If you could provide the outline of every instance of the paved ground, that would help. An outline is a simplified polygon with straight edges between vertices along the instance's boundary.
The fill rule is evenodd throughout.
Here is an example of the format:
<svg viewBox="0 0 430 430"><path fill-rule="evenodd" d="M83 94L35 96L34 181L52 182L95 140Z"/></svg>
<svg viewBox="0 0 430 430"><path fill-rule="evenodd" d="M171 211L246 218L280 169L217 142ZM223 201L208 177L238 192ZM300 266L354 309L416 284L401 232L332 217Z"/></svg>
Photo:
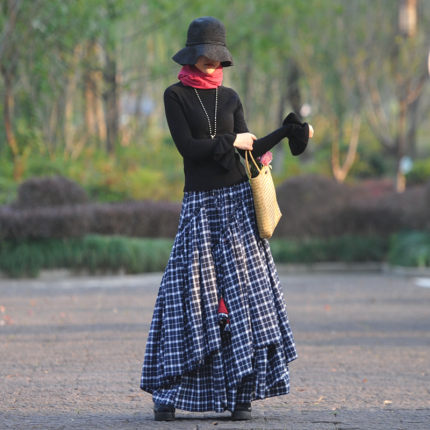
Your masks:
<svg viewBox="0 0 430 430"><path fill-rule="evenodd" d="M253 422L236 423L229 420L229 414L178 412L175 424L155 423L152 419L152 398L138 388L146 338L161 275L102 278L68 278L14 281L0 279L0 429L286 429L290 430L415 429L430 429L430 290L423 281L377 274L284 274L280 273L288 302L288 309L300 357L291 366L292 389L290 395L253 402Z"/></svg>

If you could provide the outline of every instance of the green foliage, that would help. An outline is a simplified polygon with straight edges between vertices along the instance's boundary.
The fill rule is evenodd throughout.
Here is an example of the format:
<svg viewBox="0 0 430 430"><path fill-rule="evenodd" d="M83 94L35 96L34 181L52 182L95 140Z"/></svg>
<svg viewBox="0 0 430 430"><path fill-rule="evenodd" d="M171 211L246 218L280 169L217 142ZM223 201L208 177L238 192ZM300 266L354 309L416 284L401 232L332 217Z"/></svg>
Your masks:
<svg viewBox="0 0 430 430"><path fill-rule="evenodd" d="M426 183L424 182L430 181L430 158L426 158L428 159L423 159L414 161L413 169L406 175L407 183L408 185L419 184Z"/></svg>
<svg viewBox="0 0 430 430"><path fill-rule="evenodd" d="M66 268L78 271L85 270L91 273L102 273L120 271L127 273L142 273L164 270L172 247L172 239L147 239L112 236L89 235L83 238L38 240L17 242L13 241L4 241L0 243L0 271L12 277L36 277L41 269ZM418 267L430 267L430 232L406 232L392 236L389 240L377 237L347 236L326 239L288 240L274 239L269 242L276 263L294 263L307 264L321 262L363 262L374 261L381 262L385 260L394 265Z"/></svg>
<svg viewBox="0 0 430 430"><path fill-rule="evenodd" d="M48 156L45 151L39 152L38 148L33 148L26 160L26 168L22 181L35 176L63 175L79 183L86 190L93 200L103 202L150 199L155 200L180 200L182 196L183 182L182 159L170 139L166 143L160 140L147 144L122 146L118 145L114 154L108 154L94 144L89 146L75 159L65 158L63 153L59 151ZM0 205L10 203L16 198L16 191L19 184L13 180L13 165L9 158L0 158Z"/></svg>
<svg viewBox="0 0 430 430"><path fill-rule="evenodd" d="M294 240L274 239L270 241L273 256L277 262L292 263L336 262L353 262L382 261L386 255L388 244L385 239L376 237L350 236L339 237L326 239L320 239Z"/></svg>
<svg viewBox="0 0 430 430"><path fill-rule="evenodd" d="M380 151L380 142L375 137L367 123L363 122L360 129L360 142L358 146L356 159L350 173L351 177L356 179L379 178L389 176L391 172L395 172L395 163L393 159Z"/></svg>
<svg viewBox="0 0 430 430"><path fill-rule="evenodd" d="M8 204L12 202L16 197L18 185L16 183L10 176L0 176L0 204ZM2 164L0 160L0 167L1 165ZM1 172L1 167L0 170Z"/></svg>
<svg viewBox="0 0 430 430"><path fill-rule="evenodd" d="M55 239L20 242L5 241L0 243L0 270L12 277L37 276L41 269L58 268L69 268L75 270L86 270L91 273L122 270L128 273L136 273L162 271L166 265L172 245L172 241L168 239L142 239L113 236L89 235L81 239Z"/></svg>
<svg viewBox="0 0 430 430"><path fill-rule="evenodd" d="M0 244L0 269L9 276L13 277L26 276L33 277L37 276L43 263L43 257L39 247L35 247L32 243L25 242L17 244L10 242L2 241Z"/></svg>
<svg viewBox="0 0 430 430"><path fill-rule="evenodd" d="M390 250L388 256L388 262L393 265L419 267L430 267L430 232L423 232L418 231L414 232L404 232L392 236L390 244Z"/></svg>
<svg viewBox="0 0 430 430"><path fill-rule="evenodd" d="M170 57L184 45L188 23L197 16L214 15L226 25L228 46L234 57L235 66L225 70L224 85L234 87L242 98L249 130L261 137L278 127L282 116L291 110L290 73L296 69L300 103L308 103L313 111L305 119L314 125L315 136L302 158L292 158L286 148L283 172L276 170L275 179L278 183L294 174L317 173L331 176L332 141L339 142L341 161L346 153L352 116L358 113L363 116L358 153L350 174L352 178L394 176L396 169L396 145L399 129L399 96L409 87L413 93L423 85L424 91L416 101L416 111L409 110L404 129L416 128L417 149L425 154L429 125L419 119L427 117L428 104L419 102L428 98L429 84L425 81L430 15L429 2L420 2L416 37L400 37L397 27L399 7L390 0L370 1L318 0L216 1L195 0L184 2L169 0L94 0L5 2L0 10L0 36L3 41L1 65L12 71L14 104L12 124L18 142L20 162L24 171L23 179L36 175L64 174L81 183L94 198L105 201L135 198L180 199L183 185L182 162L170 140L167 146L160 145L168 131L165 123L162 96L165 87L175 82L179 66ZM119 134L128 135L126 146L118 145L114 154L105 154L103 133L97 134L88 124L90 100L85 91L94 84L93 96L101 103L101 111L107 112L108 70L117 73L118 101L128 106L147 101L152 107L149 112L118 112L120 127ZM6 149L5 128L0 126L0 203L9 202L16 186L12 182L15 158ZM428 179L428 167L418 161L407 179L410 185ZM7 34L9 5L19 3L19 18L12 34ZM371 117L377 120L369 126L365 120ZM101 125L107 125L111 120L99 119ZM108 61L115 63L115 67L105 68ZM0 79L0 91L4 90L4 80ZM407 138L406 149L413 145Z"/></svg>

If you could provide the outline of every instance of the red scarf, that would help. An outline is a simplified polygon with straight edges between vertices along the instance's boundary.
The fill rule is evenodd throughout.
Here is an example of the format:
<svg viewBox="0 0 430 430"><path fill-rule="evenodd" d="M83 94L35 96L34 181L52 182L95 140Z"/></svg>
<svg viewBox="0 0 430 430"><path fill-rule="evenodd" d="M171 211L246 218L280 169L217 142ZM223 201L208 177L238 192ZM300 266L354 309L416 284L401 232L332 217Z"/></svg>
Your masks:
<svg viewBox="0 0 430 430"><path fill-rule="evenodd" d="M222 84L223 76L223 70L222 66L218 67L212 74L207 74L202 72L193 65L184 65L178 74L178 78L184 86L189 86L200 89L209 89L218 87Z"/></svg>

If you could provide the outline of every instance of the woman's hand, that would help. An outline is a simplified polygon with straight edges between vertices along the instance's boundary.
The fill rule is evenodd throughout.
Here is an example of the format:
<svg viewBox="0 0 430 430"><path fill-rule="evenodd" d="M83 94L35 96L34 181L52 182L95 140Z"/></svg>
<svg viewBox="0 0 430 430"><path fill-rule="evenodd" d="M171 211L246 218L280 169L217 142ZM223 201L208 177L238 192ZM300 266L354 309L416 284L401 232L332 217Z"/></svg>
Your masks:
<svg viewBox="0 0 430 430"><path fill-rule="evenodd" d="M253 143L257 138L254 134L247 132L245 133L238 133L234 142L233 145L239 149L246 150L250 150L250 152L253 148Z"/></svg>
<svg viewBox="0 0 430 430"><path fill-rule="evenodd" d="M312 126L309 124L308 123L309 131L309 138L312 138L314 134L314 130Z"/></svg>

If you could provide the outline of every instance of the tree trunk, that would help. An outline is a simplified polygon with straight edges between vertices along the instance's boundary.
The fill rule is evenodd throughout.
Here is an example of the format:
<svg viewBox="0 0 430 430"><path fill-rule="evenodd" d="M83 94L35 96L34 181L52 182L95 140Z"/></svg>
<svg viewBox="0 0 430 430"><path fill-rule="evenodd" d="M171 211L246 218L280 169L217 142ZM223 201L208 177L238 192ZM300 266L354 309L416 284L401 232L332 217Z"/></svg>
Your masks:
<svg viewBox="0 0 430 430"><path fill-rule="evenodd" d="M301 114L302 100L299 83L300 75L300 71L296 61L291 61L289 65L289 70L287 82L287 96L293 110L300 118Z"/></svg>
<svg viewBox="0 0 430 430"><path fill-rule="evenodd" d="M397 151L397 162L396 185L396 191L400 193L405 190L406 182L405 175L401 167L402 160L406 153L407 142L406 141L406 132L407 110L407 105L405 101L400 101L400 107L398 121Z"/></svg>
<svg viewBox="0 0 430 430"><path fill-rule="evenodd" d="M3 116L6 138L8 144L11 150L14 157L16 157L19 153L18 146L14 132L12 122L14 99L12 86L12 74L2 66L2 74L4 82L4 99Z"/></svg>
<svg viewBox="0 0 430 430"><path fill-rule="evenodd" d="M400 0L399 9L399 29L402 36L407 37L413 37L416 35L417 27L417 0Z"/></svg>
<svg viewBox="0 0 430 430"><path fill-rule="evenodd" d="M4 97L3 118L7 143L11 150L14 164L13 176L15 181L19 181L21 179L24 172L24 161L19 152L19 148L13 128L13 111L14 101L12 77L12 73L4 68L2 66L2 73L5 87L4 90Z"/></svg>
<svg viewBox="0 0 430 430"><path fill-rule="evenodd" d="M13 34L16 27L17 16L20 6L21 0L9 0L2 6L6 12L7 18L0 39L0 63L1 73L3 77L4 85L4 95L3 118L7 143L11 149L14 159L18 156L19 152L17 143L13 128L13 108L14 104L13 87L13 79L15 72L17 57L14 47Z"/></svg>
<svg viewBox="0 0 430 430"><path fill-rule="evenodd" d="M288 70L288 73L285 79L281 83L281 92L279 102L278 119L279 117L279 127L286 115L286 111L288 103L293 111L300 117L300 113L302 104L302 101L299 83L300 75L300 71L296 61L284 61L284 70ZM273 168L274 172L279 172L282 168L285 155L287 151L286 146L281 144L275 146L273 151L274 153Z"/></svg>
<svg viewBox="0 0 430 430"><path fill-rule="evenodd" d="M87 135L91 137L96 134L96 125L94 108L95 104L95 94L94 83L92 79L91 72L87 71L84 76L84 87L85 109L85 123L86 127Z"/></svg>
<svg viewBox="0 0 430 430"><path fill-rule="evenodd" d="M245 112L248 125L253 122L254 113L255 111L254 106L253 99L255 92L253 89L253 81L255 78L254 61L253 57L254 53L252 45L252 41L250 38L246 47L246 61L243 62L243 72L241 72L241 77L240 81L241 87L241 96L243 107Z"/></svg>
<svg viewBox="0 0 430 430"><path fill-rule="evenodd" d="M75 81L74 77L69 77L66 85L64 107L64 130L65 152L66 154L70 154L73 149L73 127L72 123L73 119L73 101L72 97L74 92L75 85Z"/></svg>
<svg viewBox="0 0 430 430"><path fill-rule="evenodd" d="M58 103L53 101L49 115L49 121L47 121L46 133L47 139L47 145L48 151L51 155L55 152L56 142L58 136L57 129L59 121L59 116Z"/></svg>
<svg viewBox="0 0 430 430"><path fill-rule="evenodd" d="M341 166L340 159L340 155L339 144L340 138L334 139L332 146L332 168L333 174L337 182L343 183L352 167L356 157L357 149L359 141L360 130L361 122L361 118L357 113L354 117L350 139L349 141L347 154L344 162Z"/></svg>
<svg viewBox="0 0 430 430"><path fill-rule="evenodd" d="M409 107L409 126L406 139L409 143L409 155L413 158L415 158L417 154L416 151L416 133L419 122L418 123L419 109L420 97L419 95Z"/></svg>
<svg viewBox="0 0 430 430"><path fill-rule="evenodd" d="M104 84L104 88L103 97L105 109L106 137L106 148L109 153L113 152L119 139L119 100L118 67L116 53L117 40L113 35L109 28L105 32L103 44L104 56L103 78ZM106 3L106 12L113 27L118 17L116 0L108 0Z"/></svg>
<svg viewBox="0 0 430 430"><path fill-rule="evenodd" d="M103 95L105 106L105 116L107 136L106 143L106 148L109 153L112 153L119 136L119 116L117 70L117 64L114 56L110 53L105 51L105 64L103 76L106 89Z"/></svg>
<svg viewBox="0 0 430 430"><path fill-rule="evenodd" d="M78 71L78 66L82 57L82 45L78 44L74 49L73 58L70 69L70 73L67 77L66 87L64 97L64 126L65 154L68 156L74 152L74 148L75 130L73 122L74 101L74 97L78 83L79 74Z"/></svg>
<svg viewBox="0 0 430 430"><path fill-rule="evenodd" d="M86 58L88 66L84 74L84 88L85 110L85 117L86 133L88 137L95 137L100 141L105 141L106 137L106 127L103 109L102 91L103 81L103 75L100 69L100 51L99 53L100 47L94 40L88 43L86 51Z"/></svg>
<svg viewBox="0 0 430 430"><path fill-rule="evenodd" d="M94 101L95 102L94 111L97 130L97 135L99 140L101 141L105 141L107 136L106 123L105 117L103 109L103 105L101 97L99 97L100 92L98 90L97 92L97 96Z"/></svg>

